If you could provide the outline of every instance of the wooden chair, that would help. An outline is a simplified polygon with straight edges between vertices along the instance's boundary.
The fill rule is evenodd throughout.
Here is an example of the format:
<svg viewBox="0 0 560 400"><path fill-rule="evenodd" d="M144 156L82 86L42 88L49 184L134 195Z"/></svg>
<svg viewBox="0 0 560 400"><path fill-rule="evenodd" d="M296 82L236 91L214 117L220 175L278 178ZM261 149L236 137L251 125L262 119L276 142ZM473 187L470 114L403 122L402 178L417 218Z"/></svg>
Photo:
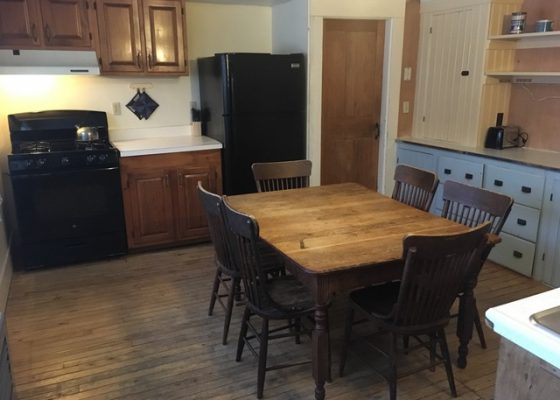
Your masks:
<svg viewBox="0 0 560 400"><path fill-rule="evenodd" d="M396 167L394 178L395 182L395 186L392 194L392 198L398 201L424 211L428 211L432 203L438 184L438 180L436 176L433 172L428 171L401 164Z"/></svg>
<svg viewBox="0 0 560 400"><path fill-rule="evenodd" d="M237 349L236 360L240 362L245 344L255 356L256 352L250 341L255 338L260 343L258 358L257 398L262 398L263 394L265 375L267 371L310 363L309 361L267 367L268 340L293 336L298 344L302 328L301 321L303 317L312 316L314 312L314 304L310 294L303 285L290 276L283 276L270 279L262 267L262 257L258 247L259 229L258 224L252 217L239 212L231 208L225 200L224 203L224 211L226 223L230 236L229 242L232 246L232 253L240 270L248 302L244 311ZM269 325L270 320L287 320L287 325L270 330ZM250 320L255 315L261 318L261 330L257 329ZM250 329L252 335L247 335ZM309 329L304 331L310 333Z"/></svg>
<svg viewBox="0 0 560 400"><path fill-rule="evenodd" d="M264 192L291 189L309 187L309 178L311 174L312 164L310 160L297 160L295 161L274 162L264 163L256 163L252 164L252 169L258 192Z"/></svg>
<svg viewBox="0 0 560 400"><path fill-rule="evenodd" d="M473 321L482 347L486 349L486 343L473 291L477 283L478 276L482 267L494 245L499 242L497 238L512 208L513 202L511 197L501 194L452 181L446 181L443 188L443 204L442 217L468 226L473 227L485 222L490 222L491 226L490 233L494 236L481 256L480 260L459 296L460 303L459 308L459 322L457 328L461 340L458 363L460 367L466 366L466 358L468 351L467 344L472 336L473 327L468 325Z"/></svg>
<svg viewBox="0 0 560 400"><path fill-rule="evenodd" d="M345 331L339 374L343 375L353 324L354 312L359 311L381 328L381 333L390 333L390 348L387 353L374 345L371 345L388 358L388 372L384 375L389 383L391 400L396 399L398 336L413 337L418 341L418 347L428 348L430 355L430 363L425 367L433 370L437 364L444 363L452 396L456 397L456 391L451 363L444 330L450 319L450 311L459 290L486 246L490 223L486 223L465 233L452 235L424 236L410 235L405 238L403 244L404 269L401 281L388 283L357 290L350 294L350 307L346 318ZM418 368L402 376L417 372ZM414 349L406 347L406 353ZM439 355L436 348L439 343ZM428 340L421 338L427 336Z"/></svg>
<svg viewBox="0 0 560 400"><path fill-rule="evenodd" d="M241 275L239 269L234 262L227 241L228 237L226 233L222 210L223 206L223 197L205 190L202 186L201 182L198 182L198 190L201 203L205 211L209 228L211 240L214 246L216 267L208 313L209 317L212 315L216 301L221 305L225 312L224 325L222 339L222 343L226 345L232 313L234 303L236 299L240 299L242 294L240 287ZM264 255L264 269L269 273L277 273L283 270L283 263L279 256L270 250L263 250ZM220 294L220 287L226 288L226 294ZM259 243L259 247L264 247L264 244ZM228 298L225 304L224 298Z"/></svg>

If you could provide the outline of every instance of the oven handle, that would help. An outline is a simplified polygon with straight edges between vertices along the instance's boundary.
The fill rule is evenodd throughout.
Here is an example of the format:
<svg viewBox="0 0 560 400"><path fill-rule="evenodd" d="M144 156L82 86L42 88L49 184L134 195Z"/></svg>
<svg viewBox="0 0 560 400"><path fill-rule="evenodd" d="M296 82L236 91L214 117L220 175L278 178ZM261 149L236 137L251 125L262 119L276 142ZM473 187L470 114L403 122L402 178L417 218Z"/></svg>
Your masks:
<svg viewBox="0 0 560 400"><path fill-rule="evenodd" d="M12 179L29 179L37 177L46 177L72 175L77 173L82 174L90 172L96 173L107 172L111 172L115 171L119 173L120 167L116 166L116 167L101 168L83 169L61 170L52 171L41 173L12 174L10 175Z"/></svg>

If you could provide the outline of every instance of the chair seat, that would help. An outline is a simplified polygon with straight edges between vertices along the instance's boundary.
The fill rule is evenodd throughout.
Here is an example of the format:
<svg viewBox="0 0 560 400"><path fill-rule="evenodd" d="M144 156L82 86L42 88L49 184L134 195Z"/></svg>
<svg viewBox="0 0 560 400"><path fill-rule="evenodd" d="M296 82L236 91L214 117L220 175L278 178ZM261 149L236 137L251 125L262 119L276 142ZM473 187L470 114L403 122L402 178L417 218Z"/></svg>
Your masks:
<svg viewBox="0 0 560 400"><path fill-rule="evenodd" d="M400 282L390 282L388 283L364 288L353 291L350 295L351 300L362 309L369 314L370 314L379 319L390 319L393 307L397 300L400 288Z"/></svg>
<svg viewBox="0 0 560 400"><path fill-rule="evenodd" d="M271 304L263 310L267 314L269 318L273 318L277 317L285 320L288 313L290 317L295 317L313 312L314 304L310 291L292 276L283 276L271 280L267 282L266 289L273 304Z"/></svg>

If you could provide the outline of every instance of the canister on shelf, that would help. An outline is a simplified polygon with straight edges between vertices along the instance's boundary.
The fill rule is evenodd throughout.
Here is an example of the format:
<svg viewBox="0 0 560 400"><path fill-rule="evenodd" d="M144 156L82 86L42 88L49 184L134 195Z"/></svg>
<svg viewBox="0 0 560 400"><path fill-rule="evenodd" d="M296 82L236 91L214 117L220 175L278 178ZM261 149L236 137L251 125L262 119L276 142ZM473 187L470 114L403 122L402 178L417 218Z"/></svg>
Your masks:
<svg viewBox="0 0 560 400"><path fill-rule="evenodd" d="M511 25L509 33L512 34L518 34L523 32L525 25L525 21L527 13L523 12L519 11L521 12L513 12L511 18Z"/></svg>
<svg viewBox="0 0 560 400"><path fill-rule="evenodd" d="M552 31L552 20L544 19L542 20L538 20L535 25L535 31L538 32L547 32Z"/></svg>

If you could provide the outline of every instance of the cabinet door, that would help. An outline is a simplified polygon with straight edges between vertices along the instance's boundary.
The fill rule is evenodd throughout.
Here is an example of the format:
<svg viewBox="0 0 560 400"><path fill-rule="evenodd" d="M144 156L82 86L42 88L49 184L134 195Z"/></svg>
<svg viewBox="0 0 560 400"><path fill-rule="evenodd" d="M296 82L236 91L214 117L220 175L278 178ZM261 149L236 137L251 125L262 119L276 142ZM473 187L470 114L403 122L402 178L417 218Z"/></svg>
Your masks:
<svg viewBox="0 0 560 400"><path fill-rule="evenodd" d="M130 248L168 243L175 241L175 233L173 213L172 188L170 181L171 172L147 170L145 171L131 172L126 177L124 197L127 227L127 234Z"/></svg>
<svg viewBox="0 0 560 400"><path fill-rule="evenodd" d="M218 192L217 187L217 172L215 168L211 166L204 167L190 167L182 169L177 172L178 182L179 203L178 233L179 239L205 238L209 233L204 210L200 202L198 194L197 185L200 180L204 188L214 193Z"/></svg>
<svg viewBox="0 0 560 400"><path fill-rule="evenodd" d="M138 1L134 0L98 0L97 4L97 16L98 20L101 62L103 72L143 72L146 58L142 51L143 47L140 31L140 18Z"/></svg>
<svg viewBox="0 0 560 400"><path fill-rule="evenodd" d="M59 48L63 47L76 48L92 48L92 43L88 18L87 0L41 0L42 28L44 40L44 46Z"/></svg>
<svg viewBox="0 0 560 400"><path fill-rule="evenodd" d="M183 10L181 1L165 0L144 0L143 5L145 40L147 59L147 72L160 72L187 73L186 61L184 19Z"/></svg>
<svg viewBox="0 0 560 400"><path fill-rule="evenodd" d="M38 0L0 0L0 47L23 47L28 48L39 47L42 45L40 32L41 28L39 5Z"/></svg>

